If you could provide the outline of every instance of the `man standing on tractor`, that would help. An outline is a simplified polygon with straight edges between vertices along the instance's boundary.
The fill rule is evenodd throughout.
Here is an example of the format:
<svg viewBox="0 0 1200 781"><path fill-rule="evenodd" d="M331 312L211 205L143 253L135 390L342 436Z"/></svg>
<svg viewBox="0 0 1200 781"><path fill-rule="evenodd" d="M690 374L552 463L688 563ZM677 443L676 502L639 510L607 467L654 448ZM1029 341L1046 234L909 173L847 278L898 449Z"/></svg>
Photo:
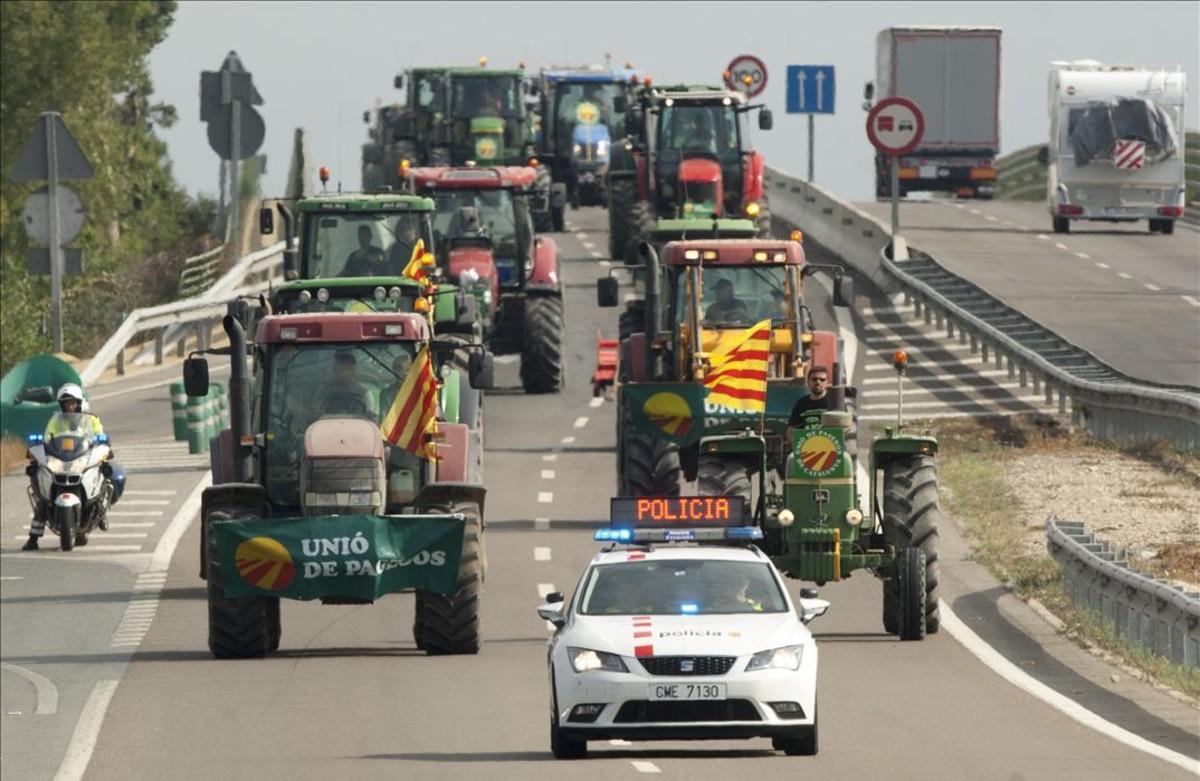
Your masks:
<svg viewBox="0 0 1200 781"><path fill-rule="evenodd" d="M800 398L793 407L789 420L789 427L804 427L807 423L807 418L814 412L821 412L830 409L830 401L828 389L829 375L827 367L818 365L811 368L808 373L806 380L809 392L808 396Z"/></svg>
<svg viewBox="0 0 1200 781"><path fill-rule="evenodd" d="M341 276L346 277L353 277L372 276L384 273L384 252L372 243L372 231L369 225L364 224L358 227L357 233L359 248L352 252L348 258Z"/></svg>

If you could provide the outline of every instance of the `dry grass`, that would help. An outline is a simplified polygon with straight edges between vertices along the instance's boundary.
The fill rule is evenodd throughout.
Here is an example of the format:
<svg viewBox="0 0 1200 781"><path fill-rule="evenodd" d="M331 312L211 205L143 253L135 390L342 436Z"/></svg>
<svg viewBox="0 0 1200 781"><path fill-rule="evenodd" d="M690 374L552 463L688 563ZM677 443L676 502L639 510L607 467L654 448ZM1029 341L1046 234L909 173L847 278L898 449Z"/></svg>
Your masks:
<svg viewBox="0 0 1200 781"><path fill-rule="evenodd" d="M27 458L27 450L25 442L15 437L4 437L0 444L0 474L6 475L25 465Z"/></svg>

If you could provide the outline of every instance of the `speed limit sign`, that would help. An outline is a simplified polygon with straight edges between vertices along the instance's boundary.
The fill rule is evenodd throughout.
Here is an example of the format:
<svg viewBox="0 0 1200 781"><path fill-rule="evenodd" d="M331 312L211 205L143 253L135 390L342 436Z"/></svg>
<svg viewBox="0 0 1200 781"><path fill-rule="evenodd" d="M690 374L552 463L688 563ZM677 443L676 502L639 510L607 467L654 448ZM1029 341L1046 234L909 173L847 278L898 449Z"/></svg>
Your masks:
<svg viewBox="0 0 1200 781"><path fill-rule="evenodd" d="M767 83L767 69L764 62L756 56L750 55L739 55L730 62L723 74L725 85L730 89L744 93L748 97L753 98L762 93Z"/></svg>

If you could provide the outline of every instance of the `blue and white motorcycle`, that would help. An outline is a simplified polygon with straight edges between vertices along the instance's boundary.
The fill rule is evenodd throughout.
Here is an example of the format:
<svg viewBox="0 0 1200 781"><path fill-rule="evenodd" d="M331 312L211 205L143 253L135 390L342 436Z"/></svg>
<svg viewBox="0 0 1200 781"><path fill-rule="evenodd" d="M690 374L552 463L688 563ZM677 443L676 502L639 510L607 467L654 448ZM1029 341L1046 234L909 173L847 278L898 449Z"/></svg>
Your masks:
<svg viewBox="0 0 1200 781"><path fill-rule="evenodd" d="M112 452L107 434L94 434L82 423L45 441L41 434L28 435L28 449L31 461L27 471L31 479L29 494L34 516L31 525L31 534L40 537L46 524L59 537L62 551L70 551L77 545L86 545L90 534L97 529L107 530L107 511L122 495L125 484L125 470L109 461ZM89 413L79 413L81 419Z"/></svg>

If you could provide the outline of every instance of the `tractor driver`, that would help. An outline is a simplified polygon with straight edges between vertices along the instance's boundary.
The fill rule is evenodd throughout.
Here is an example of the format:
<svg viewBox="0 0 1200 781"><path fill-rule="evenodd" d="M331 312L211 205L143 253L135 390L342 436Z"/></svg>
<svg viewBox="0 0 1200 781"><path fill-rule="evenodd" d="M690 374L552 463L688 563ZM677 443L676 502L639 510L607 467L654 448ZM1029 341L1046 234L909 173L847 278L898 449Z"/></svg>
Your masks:
<svg viewBox="0 0 1200 781"><path fill-rule="evenodd" d="M314 405L319 417L325 415L346 415L378 419L370 395L356 380L356 358L351 352L339 351L334 354L333 381L319 393Z"/></svg>
<svg viewBox="0 0 1200 781"><path fill-rule="evenodd" d="M384 252L372 243L373 236L370 225L363 224L358 227L357 234L359 247L349 255L341 275L343 277L357 277L378 275L384 272Z"/></svg>
<svg viewBox="0 0 1200 781"><path fill-rule="evenodd" d="M798 400L792 410L788 423L789 427L802 427L806 425L806 419L815 413L819 413L830 409L829 380L829 372L827 367L819 365L810 368L806 379L809 395Z"/></svg>
<svg viewBox="0 0 1200 781"><path fill-rule="evenodd" d="M717 152L715 135L708 112L704 110L682 112L679 130L676 135L677 142L675 146L682 151L693 150L699 150L713 154Z"/></svg>
<svg viewBox="0 0 1200 781"><path fill-rule="evenodd" d="M715 286L716 301L706 309L704 318L705 322L720 324L734 324L747 322L749 318L749 313L745 303L739 299L735 297L733 282L727 278L721 278Z"/></svg>

